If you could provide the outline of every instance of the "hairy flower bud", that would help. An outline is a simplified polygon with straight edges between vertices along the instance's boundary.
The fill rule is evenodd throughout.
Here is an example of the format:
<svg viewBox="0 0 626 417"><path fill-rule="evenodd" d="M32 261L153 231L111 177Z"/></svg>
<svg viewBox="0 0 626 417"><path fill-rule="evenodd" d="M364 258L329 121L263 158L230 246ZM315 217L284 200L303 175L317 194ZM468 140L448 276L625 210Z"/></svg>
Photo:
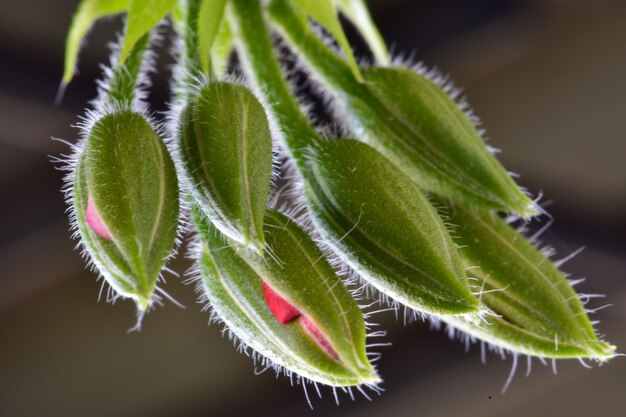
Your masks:
<svg viewBox="0 0 626 417"><path fill-rule="evenodd" d="M483 321L470 321L454 318L443 318L449 323L482 340L518 353L556 358L584 357L600 360L605 360L614 356L615 347L599 340L584 307L575 291L554 263L496 214L486 211L455 206L450 210L451 222L457 226L454 234L461 248L461 253L467 266L473 266L471 273L482 287L481 301L496 315L485 316Z"/></svg>
<svg viewBox="0 0 626 417"><path fill-rule="evenodd" d="M264 246L263 220L269 193L272 169L272 139L266 114L263 107L252 93L244 86L226 82L209 82L183 111L178 144L183 170L183 177L195 201L221 232L236 241L260 252Z"/></svg>
<svg viewBox="0 0 626 417"><path fill-rule="evenodd" d="M340 110L346 117L347 124L364 140L379 150L422 187L431 192L460 201L507 212L514 212L526 217L538 214L535 205L519 188L493 155L489 151L472 121L443 88L424 75L406 68L392 67L362 69L364 82L355 78L349 66L323 42L309 26L304 14L288 0L271 0L268 6L269 14L287 41L326 88L329 95L336 99Z"/></svg>
<svg viewBox="0 0 626 417"><path fill-rule="evenodd" d="M533 202L523 193L489 150L472 122L443 88L422 74L406 68L393 67L389 68L372 68L365 70L367 88L373 99L366 104L371 105L366 109L348 104L348 111L355 127L363 131L368 141L391 159L423 187L438 194L502 211L518 213L526 217L537 213Z"/></svg>
<svg viewBox="0 0 626 417"><path fill-rule="evenodd" d="M178 186L174 165L165 146L155 131L141 115L130 112L120 112L104 116L93 125L78 160L73 181L73 205L76 224L83 244L93 263L111 287L121 296L134 299L142 312L150 305L159 275L174 244L178 225L179 205Z"/></svg>
<svg viewBox="0 0 626 417"><path fill-rule="evenodd" d="M322 254L305 232L290 219L271 209L266 214L265 237L268 245L265 255L234 245L206 220L199 210L194 209L194 219L200 233L199 262L200 287L216 314L241 341L272 362L310 380L334 386L348 386L379 383L379 379L367 357L365 344L366 334L364 318L357 304Z"/></svg>
<svg viewBox="0 0 626 417"><path fill-rule="evenodd" d="M311 160L311 170L315 179L307 182L306 193L312 218L326 242L349 266L381 292L412 308L435 314L460 314L477 312L478 301L472 294L457 250L439 216L427 198L407 176L377 151L368 145L355 140L339 139L320 144Z"/></svg>

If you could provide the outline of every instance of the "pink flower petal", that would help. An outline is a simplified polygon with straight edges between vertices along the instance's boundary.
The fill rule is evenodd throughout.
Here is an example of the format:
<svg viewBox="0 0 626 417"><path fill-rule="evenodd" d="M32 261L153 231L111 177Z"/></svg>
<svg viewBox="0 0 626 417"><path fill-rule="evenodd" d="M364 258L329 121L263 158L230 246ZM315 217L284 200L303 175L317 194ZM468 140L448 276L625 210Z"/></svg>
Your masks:
<svg viewBox="0 0 626 417"><path fill-rule="evenodd" d="M335 360L339 360L339 356L332 346L330 342L319 327L315 323L311 318L305 315L301 315L300 322L305 329L313 339L322 349L325 352L332 358Z"/></svg>
<svg viewBox="0 0 626 417"><path fill-rule="evenodd" d="M280 323L284 325L295 319L300 318L299 321L305 330L320 347L322 350L335 360L339 360L339 356L332 346L328 339L321 330L310 317L301 314L299 310L273 290L270 286L263 282L263 289L266 302L270 310Z"/></svg>
<svg viewBox="0 0 626 417"><path fill-rule="evenodd" d="M283 298L264 282L263 283L263 289L266 302L273 315L278 319L281 324L285 324L300 316L300 312L291 304Z"/></svg>
<svg viewBox="0 0 626 417"><path fill-rule="evenodd" d="M85 216L87 225L97 234L104 239L109 240L111 239L111 235L106 226L100 217L93 201L93 200L90 194L88 197L88 203Z"/></svg>

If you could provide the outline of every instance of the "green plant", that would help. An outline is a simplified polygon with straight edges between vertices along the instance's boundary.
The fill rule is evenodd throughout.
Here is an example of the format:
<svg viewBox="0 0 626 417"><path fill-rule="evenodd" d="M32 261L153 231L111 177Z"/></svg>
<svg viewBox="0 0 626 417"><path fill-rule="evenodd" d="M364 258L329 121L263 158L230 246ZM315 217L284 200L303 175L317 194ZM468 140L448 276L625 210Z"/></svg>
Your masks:
<svg viewBox="0 0 626 417"><path fill-rule="evenodd" d="M367 357L365 317L344 282L354 278L380 291L380 297L395 306L401 304L437 322L442 321L474 338L514 353L551 358L587 358L603 362L614 356L615 347L599 339L576 292L556 265L502 217L502 213L526 219L542 211L515 183L486 146L470 117L432 73L391 63L388 52L362 0L114 0L82 0L68 35L64 86L71 80L81 39L96 18L126 12L126 27L98 98L82 125L83 135L71 160L66 192L72 209L72 224L92 264L114 290L114 297L131 298L136 302L140 318L161 295L157 280L168 257L175 251L180 216L189 220L195 233L191 255L196 263L194 279L201 296L235 336L270 364L306 379L335 387L368 386L374 389L381 379ZM312 123L287 82L271 40L269 26L277 30L334 105L337 121L352 132L353 138L328 138ZM151 118L143 100L150 61L151 30L169 14L177 36L173 100L166 122ZM336 13L340 12L353 22L371 48L377 65L369 67L358 66ZM288 192L282 193L272 181L280 164L288 165ZM239 58L240 69L228 64L233 49Z"/></svg>

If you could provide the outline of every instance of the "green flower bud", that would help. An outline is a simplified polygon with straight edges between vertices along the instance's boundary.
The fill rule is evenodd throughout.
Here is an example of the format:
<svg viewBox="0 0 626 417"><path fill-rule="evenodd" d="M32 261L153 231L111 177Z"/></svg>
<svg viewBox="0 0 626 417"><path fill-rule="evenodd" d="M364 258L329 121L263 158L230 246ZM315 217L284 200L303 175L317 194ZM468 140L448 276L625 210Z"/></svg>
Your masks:
<svg viewBox="0 0 626 417"><path fill-rule="evenodd" d="M471 272L483 288L480 299L495 315L484 317L484 321L469 321L458 318L442 318L447 322L471 335L500 347L519 353L554 358L589 358L603 361L614 356L615 347L599 340L586 312L578 296L563 274L544 254L497 215L491 212L455 206L450 211L451 223L459 225L454 234L462 248L461 253L467 266L474 266Z"/></svg>
<svg viewBox="0 0 626 417"><path fill-rule="evenodd" d="M119 112L102 117L92 127L76 166L73 185L73 205L75 221L83 244L93 263L109 285L121 296L134 299L142 312L150 305L159 275L169 254L173 249L177 232L179 209L178 185L174 165L163 142L143 116L130 112Z"/></svg>
<svg viewBox="0 0 626 417"><path fill-rule="evenodd" d="M314 179L307 182L305 189L310 213L324 240L349 266L381 292L412 308L434 314L460 314L477 312L478 300L472 295L461 260L444 224L429 201L410 178L372 147L359 141L339 139L320 144L311 160L311 169Z"/></svg>
<svg viewBox="0 0 626 417"><path fill-rule="evenodd" d="M232 239L260 252L264 245L263 220L269 193L272 170L272 139L266 114L263 107L252 93L244 86L226 82L209 82L183 111L178 144L183 170L183 177L195 201L221 232Z"/></svg>
<svg viewBox="0 0 626 417"><path fill-rule="evenodd" d="M422 74L405 68L394 67L362 69L364 83L355 78L349 66L311 30L304 14L287 0L272 0L268 6L269 15L294 50L312 70L315 77L321 80L330 95L337 100L341 112L345 114L347 123L358 136L379 150L426 190L454 199L502 211L518 213L525 217L537 214L536 204L523 193L488 149L471 120L443 88Z"/></svg>
<svg viewBox="0 0 626 417"><path fill-rule="evenodd" d="M333 386L375 385L380 381L366 354L366 332L363 314L349 292L308 235L289 218L273 210L266 212L265 238L268 246L264 256L242 247L234 246L202 216L200 210L196 209L193 217L200 232L199 263L200 288L216 314L241 341L273 363L310 380Z"/></svg>
<svg viewBox="0 0 626 417"><path fill-rule="evenodd" d="M353 125L363 132L368 141L391 159L424 188L441 195L506 212L515 212L525 217L537 214L534 202L522 192L487 147L473 123L465 113L443 88L425 76L410 69L396 68L371 68L364 71L368 89L373 99L367 103L348 100L349 112ZM368 108L360 108L361 104L365 104Z"/></svg>

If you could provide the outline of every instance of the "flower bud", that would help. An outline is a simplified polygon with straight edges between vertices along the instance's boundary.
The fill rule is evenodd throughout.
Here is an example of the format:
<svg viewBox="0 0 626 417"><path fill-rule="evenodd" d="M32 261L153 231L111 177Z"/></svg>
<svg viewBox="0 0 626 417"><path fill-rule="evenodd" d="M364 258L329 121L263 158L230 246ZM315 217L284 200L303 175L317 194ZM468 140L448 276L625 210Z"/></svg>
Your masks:
<svg viewBox="0 0 626 417"><path fill-rule="evenodd" d="M338 139L320 144L310 162L313 179L308 181L305 188L310 213L324 240L347 264L382 293L412 308L434 314L460 314L477 312L478 301L472 294L457 250L439 216L426 197L408 177L381 154L367 144L352 139Z"/></svg>
<svg viewBox="0 0 626 417"><path fill-rule="evenodd" d="M288 0L271 0L268 6L268 14L285 39L326 88L329 94L337 100L339 109L345 114L347 124L362 138L385 155L423 188L434 193L460 201L507 212L514 212L526 217L538 214L535 205L519 188L488 149L471 120L443 88L422 74L401 67L365 68L361 70L364 82L354 77L350 68L309 26L301 11Z"/></svg>
<svg viewBox="0 0 626 417"><path fill-rule="evenodd" d="M518 353L555 358L587 358L605 360L614 356L615 347L599 340L580 299L563 274L546 256L496 214L486 211L455 206L450 211L451 223L459 226L454 233L466 266L474 266L471 272L483 288L480 298L486 307L496 315L486 315L483 321L469 321L457 318L442 318L447 322L480 339Z"/></svg>
<svg viewBox="0 0 626 417"><path fill-rule="evenodd" d="M119 112L102 117L92 127L76 167L73 186L73 202L74 214L81 241L94 264L107 282L120 296L134 299L141 311L145 310L150 304L157 280L166 260L174 245L178 223L179 205L178 186L174 166L165 146L155 131L141 115L130 112Z"/></svg>
<svg viewBox="0 0 626 417"><path fill-rule="evenodd" d="M274 363L313 381L335 386L372 385L380 381L366 354L366 332L364 318L357 304L314 243L292 220L273 210L267 210L265 236L268 245L265 255L231 244L196 208L193 217L200 233L199 267L200 287L216 314L243 343Z"/></svg>
<svg viewBox="0 0 626 417"><path fill-rule="evenodd" d="M409 69L394 67L390 68L371 68L364 71L368 90L367 99L358 104L353 100L347 100L347 110L352 125L364 134L368 142L381 151L424 188L440 195L501 211L518 213L525 217L538 214L533 201L523 193L487 147L473 123L443 88L425 76Z"/></svg>
<svg viewBox="0 0 626 417"><path fill-rule="evenodd" d="M197 204L223 234L244 245L261 252L264 244L263 229L263 220L269 193L272 168L272 140L268 122L264 109L254 95L244 86L226 82L210 82L200 91L183 112L178 144L183 170L182 176Z"/></svg>

